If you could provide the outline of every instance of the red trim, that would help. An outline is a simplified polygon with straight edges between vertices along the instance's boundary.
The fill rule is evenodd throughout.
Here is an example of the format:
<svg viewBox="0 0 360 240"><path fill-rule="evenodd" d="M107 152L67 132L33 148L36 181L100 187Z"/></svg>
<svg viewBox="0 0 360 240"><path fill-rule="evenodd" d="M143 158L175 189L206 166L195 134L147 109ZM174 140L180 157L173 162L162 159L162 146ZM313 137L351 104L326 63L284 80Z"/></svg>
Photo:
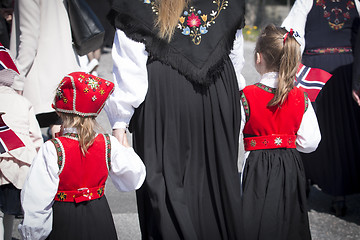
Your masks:
<svg viewBox="0 0 360 240"><path fill-rule="evenodd" d="M104 185L99 187L89 188L84 187L74 191L58 191L55 196L55 201L68 202L73 202L80 203L78 202L88 201L100 198L104 195L104 190L105 186Z"/></svg>
<svg viewBox="0 0 360 240"><path fill-rule="evenodd" d="M252 137L244 138L244 146L246 151L250 151L264 149L286 148L296 148L296 137L295 135L279 134L276 134L272 135L256 137Z"/></svg>

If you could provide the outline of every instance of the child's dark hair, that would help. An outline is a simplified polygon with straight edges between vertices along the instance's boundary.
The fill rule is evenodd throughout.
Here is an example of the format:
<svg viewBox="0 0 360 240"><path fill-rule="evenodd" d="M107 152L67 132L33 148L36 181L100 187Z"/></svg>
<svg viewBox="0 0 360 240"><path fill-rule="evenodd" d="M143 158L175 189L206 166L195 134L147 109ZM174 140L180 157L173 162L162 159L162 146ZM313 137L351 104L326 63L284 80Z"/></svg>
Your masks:
<svg viewBox="0 0 360 240"><path fill-rule="evenodd" d="M278 27L272 24L270 24L262 31L258 38L255 49L255 53L261 53L265 61L267 69L279 73L278 82L278 87L272 100L268 104L268 106L272 106L281 105L286 99L288 94L294 86L295 77L301 57L300 45L290 33L288 33L286 29Z"/></svg>

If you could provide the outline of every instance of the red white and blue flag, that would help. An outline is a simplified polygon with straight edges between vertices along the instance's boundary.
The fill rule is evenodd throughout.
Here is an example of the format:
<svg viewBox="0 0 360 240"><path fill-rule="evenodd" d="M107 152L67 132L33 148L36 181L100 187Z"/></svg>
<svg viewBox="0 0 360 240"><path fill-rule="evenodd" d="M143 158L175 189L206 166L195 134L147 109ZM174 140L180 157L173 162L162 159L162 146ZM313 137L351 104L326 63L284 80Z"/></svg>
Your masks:
<svg viewBox="0 0 360 240"><path fill-rule="evenodd" d="M19 72L8 51L5 47L0 44L0 71L2 70L9 69L15 71L18 75L19 73Z"/></svg>
<svg viewBox="0 0 360 240"><path fill-rule="evenodd" d="M18 148L26 146L24 144L18 136L5 124L3 120L1 115L5 113L0 113L0 152L1 154Z"/></svg>
<svg viewBox="0 0 360 240"><path fill-rule="evenodd" d="M295 82L295 86L307 93L309 98L311 102L315 102L316 98L323 87L330 78L333 75L321 69L317 68L313 68L300 64L296 75Z"/></svg>

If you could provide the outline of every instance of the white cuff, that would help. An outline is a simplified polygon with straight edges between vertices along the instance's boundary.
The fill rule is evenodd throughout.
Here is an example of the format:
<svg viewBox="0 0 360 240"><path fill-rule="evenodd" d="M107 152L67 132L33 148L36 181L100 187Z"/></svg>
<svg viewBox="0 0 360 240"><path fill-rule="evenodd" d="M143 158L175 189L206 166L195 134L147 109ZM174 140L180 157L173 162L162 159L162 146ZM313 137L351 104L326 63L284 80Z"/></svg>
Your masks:
<svg viewBox="0 0 360 240"><path fill-rule="evenodd" d="M24 87L24 85L25 77L17 75L14 77L14 81L12 85L12 88L16 90L23 91Z"/></svg>
<svg viewBox="0 0 360 240"><path fill-rule="evenodd" d="M124 129L128 128L128 124L125 122L115 122L112 128L113 129Z"/></svg>

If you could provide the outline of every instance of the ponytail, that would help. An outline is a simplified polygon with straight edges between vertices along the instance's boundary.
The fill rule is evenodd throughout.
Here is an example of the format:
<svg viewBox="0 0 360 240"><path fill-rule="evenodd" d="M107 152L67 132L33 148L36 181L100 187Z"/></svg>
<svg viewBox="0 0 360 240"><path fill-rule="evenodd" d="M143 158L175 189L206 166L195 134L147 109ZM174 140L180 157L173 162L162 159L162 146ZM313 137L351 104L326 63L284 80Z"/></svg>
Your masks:
<svg viewBox="0 0 360 240"><path fill-rule="evenodd" d="M300 46L293 36L283 28L276 27L272 24L267 26L259 37L255 50L263 54L268 70L279 72L278 81L278 88L276 89L275 94L268 104L269 107L283 104L292 88L293 88L296 74L301 58Z"/></svg>

